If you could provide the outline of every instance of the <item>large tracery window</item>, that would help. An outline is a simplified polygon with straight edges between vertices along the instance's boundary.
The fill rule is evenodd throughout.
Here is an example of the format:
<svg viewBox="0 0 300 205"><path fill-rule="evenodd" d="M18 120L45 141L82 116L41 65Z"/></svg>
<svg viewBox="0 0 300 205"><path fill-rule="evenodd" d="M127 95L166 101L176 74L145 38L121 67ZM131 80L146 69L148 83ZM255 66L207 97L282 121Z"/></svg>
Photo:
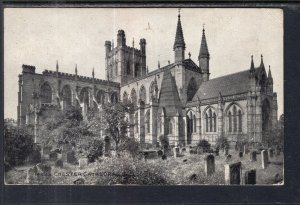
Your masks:
<svg viewBox="0 0 300 205"><path fill-rule="evenodd" d="M206 112L205 116L206 120L205 119L206 125L206 132L215 132L217 131L216 126L217 128L217 120L216 122L217 117L215 111L211 108L209 108Z"/></svg>
<svg viewBox="0 0 300 205"><path fill-rule="evenodd" d="M228 126L228 132L233 133L243 132L242 131L242 123L243 125L242 116L242 111L240 107L235 104L234 104L228 109L227 114L228 122L227 120Z"/></svg>
<svg viewBox="0 0 300 205"><path fill-rule="evenodd" d="M145 117L146 115L145 122L145 127L146 133L150 133L150 111L149 110L147 111Z"/></svg>
<svg viewBox="0 0 300 205"><path fill-rule="evenodd" d="M40 92L41 103L52 103L52 90L49 84L48 83L44 83L41 87Z"/></svg>

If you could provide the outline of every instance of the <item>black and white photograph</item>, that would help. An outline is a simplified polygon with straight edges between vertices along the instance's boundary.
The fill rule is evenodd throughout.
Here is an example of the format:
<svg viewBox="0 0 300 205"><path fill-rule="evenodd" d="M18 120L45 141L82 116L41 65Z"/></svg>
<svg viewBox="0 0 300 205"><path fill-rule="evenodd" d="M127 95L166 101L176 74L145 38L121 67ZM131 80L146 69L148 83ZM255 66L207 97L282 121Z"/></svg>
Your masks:
<svg viewBox="0 0 300 205"><path fill-rule="evenodd" d="M168 185L273 186L284 186L284 17L282 9L268 8L173 8L4 8L4 157L4 185L73 185L96 186L119 185Z"/></svg>

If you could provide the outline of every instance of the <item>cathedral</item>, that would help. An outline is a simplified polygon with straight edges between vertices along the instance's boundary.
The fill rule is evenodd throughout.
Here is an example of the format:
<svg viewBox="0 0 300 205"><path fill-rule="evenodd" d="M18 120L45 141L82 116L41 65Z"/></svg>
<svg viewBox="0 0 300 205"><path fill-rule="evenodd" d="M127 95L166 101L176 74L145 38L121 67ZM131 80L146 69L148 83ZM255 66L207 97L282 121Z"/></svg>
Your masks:
<svg viewBox="0 0 300 205"><path fill-rule="evenodd" d="M134 106L134 113L127 117L131 125L128 130L128 135L136 139L142 144L156 144L162 134L167 136L171 145L196 145L202 138L214 145L218 137L223 136L233 143L240 138L247 138L252 142L262 142L268 137L268 133L277 124L277 94L273 92L273 80L270 67L267 74L262 55L259 66L255 66L252 55L249 68L243 71L216 78L210 79L210 56L204 28L203 28L197 64L189 57L185 56L185 43L180 14L179 13L173 49L174 53L174 61L165 66L159 67L149 73L146 61L146 39L139 39L139 49L127 45L125 31L118 30L116 46L112 41L105 41L105 64L106 80L96 79L93 70L92 77L81 76L77 74L77 65L74 74L60 72L58 62L55 71L46 70L41 74L35 73L35 66L23 65L22 72L19 76L18 109L18 124L31 126L35 136L38 129L39 121L53 110L62 110L70 106L80 106L84 117L88 109L95 107L101 108L102 103L119 102L131 102Z"/></svg>

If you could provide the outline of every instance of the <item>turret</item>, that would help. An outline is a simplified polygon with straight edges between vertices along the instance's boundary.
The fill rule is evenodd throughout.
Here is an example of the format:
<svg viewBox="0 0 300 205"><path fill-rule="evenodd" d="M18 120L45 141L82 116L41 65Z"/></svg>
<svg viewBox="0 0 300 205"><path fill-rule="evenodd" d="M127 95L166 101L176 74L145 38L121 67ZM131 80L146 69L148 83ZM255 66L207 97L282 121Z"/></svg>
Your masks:
<svg viewBox="0 0 300 205"><path fill-rule="evenodd" d="M179 12L178 17L178 19L176 33L175 40L173 48L175 56L175 63L182 63L182 62L185 58L185 43L182 29L180 17L181 17Z"/></svg>
<svg viewBox="0 0 300 205"><path fill-rule="evenodd" d="M112 47L111 49L111 41L105 41L105 53L107 57L108 55L111 51Z"/></svg>
<svg viewBox="0 0 300 205"><path fill-rule="evenodd" d="M203 80L208 82L210 73L209 70L209 65L210 55L208 49L207 43L206 40L205 31L204 26L202 32L202 37L200 49L199 56L198 55L199 66L203 75Z"/></svg>
<svg viewBox="0 0 300 205"><path fill-rule="evenodd" d="M143 75L147 73L146 62L146 39L142 38L141 40L140 38L140 42L139 45L140 43L141 59L141 63L142 73Z"/></svg>
<svg viewBox="0 0 300 205"><path fill-rule="evenodd" d="M126 44L126 39L124 30L118 30L117 39L117 44L118 48L120 46L125 46Z"/></svg>

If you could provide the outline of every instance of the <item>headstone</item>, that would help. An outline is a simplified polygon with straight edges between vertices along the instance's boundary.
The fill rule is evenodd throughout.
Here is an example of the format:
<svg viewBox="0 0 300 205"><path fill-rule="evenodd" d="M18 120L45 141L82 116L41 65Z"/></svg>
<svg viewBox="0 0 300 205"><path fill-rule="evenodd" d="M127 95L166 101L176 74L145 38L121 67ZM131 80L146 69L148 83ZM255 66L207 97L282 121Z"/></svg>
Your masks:
<svg viewBox="0 0 300 205"><path fill-rule="evenodd" d="M55 161L55 167L63 168L63 161L60 159L59 159Z"/></svg>
<svg viewBox="0 0 300 205"><path fill-rule="evenodd" d="M162 160L166 160L167 159L167 155L163 154L165 155L162 155Z"/></svg>
<svg viewBox="0 0 300 205"><path fill-rule="evenodd" d="M75 151L71 150L73 151L69 151L67 154L67 162L71 164L75 164L77 161L75 155Z"/></svg>
<svg viewBox="0 0 300 205"><path fill-rule="evenodd" d="M51 152L49 155L49 159L52 161L56 161L58 157L58 156L57 152Z"/></svg>
<svg viewBox="0 0 300 205"><path fill-rule="evenodd" d="M163 155L163 151L162 150L158 150L157 152L158 156L162 156Z"/></svg>
<svg viewBox="0 0 300 205"><path fill-rule="evenodd" d="M252 185L256 184L256 171L254 168L253 170L247 171L245 173L245 179L244 177L245 181L245 184L252 184Z"/></svg>
<svg viewBox="0 0 300 205"><path fill-rule="evenodd" d="M250 161L253 161L251 162L257 161L257 154L255 150L253 151L251 151L250 154Z"/></svg>
<svg viewBox="0 0 300 205"><path fill-rule="evenodd" d="M229 162L231 160L232 156L233 155L229 154L226 156L226 162Z"/></svg>
<svg viewBox="0 0 300 205"><path fill-rule="evenodd" d="M206 176L208 176L212 175L215 171L215 162L214 155L210 154L206 156L205 159L205 172Z"/></svg>
<svg viewBox="0 0 300 205"><path fill-rule="evenodd" d="M267 150L263 150L261 151L261 155L262 169L264 169L268 167L269 158L268 160L268 154Z"/></svg>
<svg viewBox="0 0 300 205"><path fill-rule="evenodd" d="M82 178L80 178L76 180L72 183L78 185L86 183L84 182L86 181Z"/></svg>
<svg viewBox="0 0 300 205"><path fill-rule="evenodd" d="M177 158L179 155L179 147L174 147L173 150L174 158Z"/></svg>
<svg viewBox="0 0 300 205"><path fill-rule="evenodd" d="M271 148L268 149L268 154L269 158L273 158L273 149Z"/></svg>
<svg viewBox="0 0 300 205"><path fill-rule="evenodd" d="M88 163L88 158L80 158L79 161L79 168L81 168L81 169L86 167Z"/></svg>
<svg viewBox="0 0 300 205"><path fill-rule="evenodd" d="M225 184L229 185L232 184L240 184L241 180L240 181L241 173L241 162L237 162L237 163L230 164L226 164L224 165L225 171Z"/></svg>
<svg viewBox="0 0 300 205"><path fill-rule="evenodd" d="M242 153L240 150L239 155L240 158L243 157L243 151Z"/></svg>
<svg viewBox="0 0 300 205"><path fill-rule="evenodd" d="M47 146L43 147L42 151L42 155L45 156L45 155L49 155L51 151L51 147Z"/></svg>

